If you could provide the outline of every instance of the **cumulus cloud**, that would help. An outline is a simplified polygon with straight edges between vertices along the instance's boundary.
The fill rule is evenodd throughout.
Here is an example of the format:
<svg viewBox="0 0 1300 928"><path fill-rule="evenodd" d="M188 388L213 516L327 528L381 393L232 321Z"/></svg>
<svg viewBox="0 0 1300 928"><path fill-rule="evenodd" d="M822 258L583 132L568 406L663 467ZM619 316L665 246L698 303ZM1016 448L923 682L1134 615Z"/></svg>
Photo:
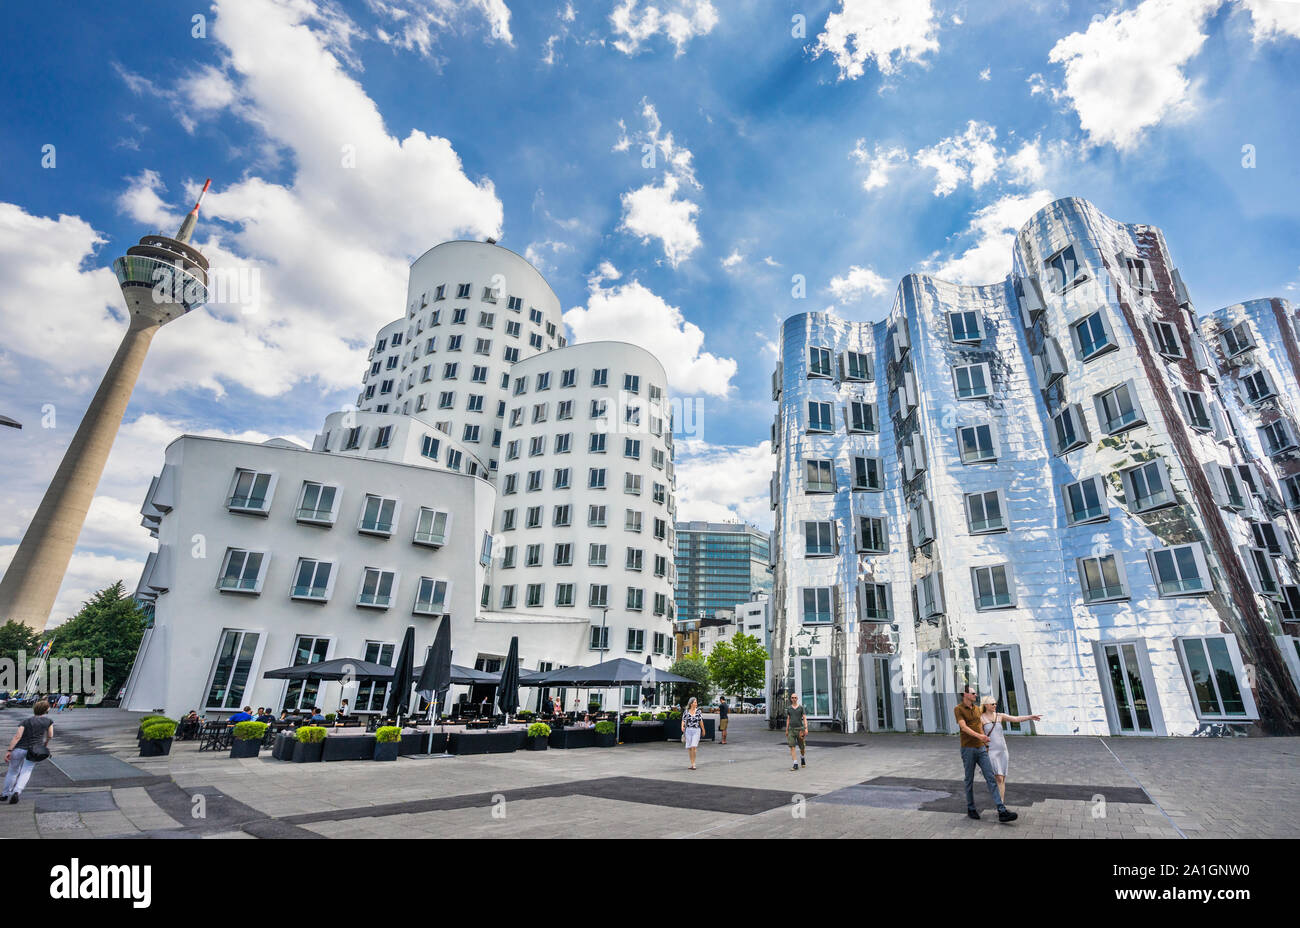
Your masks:
<svg viewBox="0 0 1300 928"><path fill-rule="evenodd" d="M1184 72L1186 65L1198 54L1207 37L1202 28L1208 17L1216 11L1223 0L1145 0L1137 6L1094 21L1085 32L1076 32L1059 40L1049 54L1049 61L1064 68L1064 86L1059 94L1071 104L1090 143L1097 145L1112 145L1120 151L1133 151L1145 130L1167 119L1184 117L1195 110L1193 85Z"/></svg>
<svg viewBox="0 0 1300 928"><path fill-rule="evenodd" d="M604 284L621 278L620 271L605 261L598 272L589 279L589 296L585 307L574 307L563 315L575 343L608 340L622 341L637 345L651 352L664 364L672 391L680 395L701 394L726 397L737 368L736 360L718 357L704 350L704 331L686 320L678 307L672 306L635 279L611 287Z"/></svg>
<svg viewBox="0 0 1300 928"><path fill-rule="evenodd" d="M966 183L976 190L995 180L1023 186L1040 185L1046 173L1045 155L1060 156L1065 147L1063 142L1045 145L1038 139L1023 141L1014 152L997 144L997 130L990 124L971 120L962 133L945 138L912 154L903 148L879 145L869 148L864 139L859 139L850 157L869 168L862 187L869 192L886 187L897 170L909 164L935 173L934 196L948 196Z"/></svg>
<svg viewBox="0 0 1300 928"><path fill-rule="evenodd" d="M995 143L997 137L996 130L991 125L972 120L962 134L944 139L935 145L917 152L914 159L920 166L934 170L936 174L935 196L948 196L964 181L969 181L973 188L978 189L994 177L999 167L1000 155Z"/></svg>
<svg viewBox="0 0 1300 928"><path fill-rule="evenodd" d="M744 521L770 531L772 523L769 495L769 483L773 468L770 442L765 441L753 446L726 446L709 444L701 440L683 439L676 443L674 460L677 480L678 519L682 521Z"/></svg>
<svg viewBox="0 0 1300 928"><path fill-rule="evenodd" d="M1242 4L1251 13L1253 39L1257 44L1289 37L1300 38L1300 4L1290 0L1241 0Z"/></svg>
<svg viewBox="0 0 1300 928"><path fill-rule="evenodd" d="M907 162L910 156L905 149L895 146L889 147L877 144L868 151L865 139L859 139L850 156L859 163L868 166L868 175L862 185L864 190L871 191L885 187L889 181L889 175L894 168Z"/></svg>
<svg viewBox="0 0 1300 928"><path fill-rule="evenodd" d="M720 264L725 269L730 270L744 264L747 257L735 248L730 255L721 260Z"/></svg>
<svg viewBox="0 0 1300 928"><path fill-rule="evenodd" d="M905 62L920 63L927 53L938 50L937 25L931 0L841 0L840 10L830 14L813 50L814 58L829 52L839 68L839 80L862 77L869 61L884 75L894 74Z"/></svg>
<svg viewBox="0 0 1300 928"><path fill-rule="evenodd" d="M678 193L701 188L694 175L692 151L676 143L672 132L665 132L656 109L648 100L643 100L643 116L647 128L633 137L623 121L619 122L620 136L614 147L615 152L629 151L635 141L639 142L643 166L657 168L662 163L664 172L662 184L650 183L621 195L622 215L620 228L638 237L646 244L652 239L660 240L667 260L675 268L698 248L701 242L696 222L700 205Z"/></svg>
<svg viewBox="0 0 1300 928"><path fill-rule="evenodd" d="M621 0L608 17L615 37L612 43L614 48L627 55L633 55L641 50L642 45L661 33L675 46L677 56L683 54L691 39L711 32L719 20L717 11L709 0L652 0L644 4L639 0Z"/></svg>
<svg viewBox="0 0 1300 928"><path fill-rule="evenodd" d="M961 237L969 243L965 250L940 261L932 260L925 264L924 271L938 278L961 284L985 284L1004 279L1010 271L1015 232L1038 210L1056 198L1049 190L1040 189L1025 195L1006 195L977 211Z"/></svg>
<svg viewBox="0 0 1300 928"><path fill-rule="evenodd" d="M866 295L881 296L890 289L890 282L870 268L855 265L850 267L846 275L833 277L830 282L829 289L836 299L843 302L856 302Z"/></svg>

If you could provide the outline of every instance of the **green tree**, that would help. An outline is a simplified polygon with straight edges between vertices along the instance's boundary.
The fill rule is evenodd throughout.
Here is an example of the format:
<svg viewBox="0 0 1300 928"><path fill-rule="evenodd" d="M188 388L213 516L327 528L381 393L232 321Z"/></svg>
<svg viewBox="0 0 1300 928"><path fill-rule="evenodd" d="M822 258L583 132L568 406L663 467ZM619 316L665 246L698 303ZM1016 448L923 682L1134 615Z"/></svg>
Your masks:
<svg viewBox="0 0 1300 928"><path fill-rule="evenodd" d="M10 619L0 627L0 660L12 662L14 671L12 678L0 683L0 687L12 686L13 690L21 690L27 677L27 663L34 658L40 645L40 634L34 631L24 624Z"/></svg>
<svg viewBox="0 0 1300 928"><path fill-rule="evenodd" d="M738 632L731 639L718 642L710 651L707 662L711 680L725 693L737 694L742 698L761 690L764 682L764 664L768 655L757 638Z"/></svg>
<svg viewBox="0 0 1300 928"><path fill-rule="evenodd" d="M146 617L135 601L125 593L123 581L119 581L111 586L95 593L71 619L52 630L55 641L51 651L52 658L103 660L102 694L106 696L114 695L127 678L146 626Z"/></svg>
<svg viewBox="0 0 1300 928"><path fill-rule="evenodd" d="M674 662L670 668L670 672L691 679L691 683L676 684L674 688L674 697L677 705L684 706L693 695L701 705L707 703L711 695L709 670L703 655L697 652L682 656Z"/></svg>

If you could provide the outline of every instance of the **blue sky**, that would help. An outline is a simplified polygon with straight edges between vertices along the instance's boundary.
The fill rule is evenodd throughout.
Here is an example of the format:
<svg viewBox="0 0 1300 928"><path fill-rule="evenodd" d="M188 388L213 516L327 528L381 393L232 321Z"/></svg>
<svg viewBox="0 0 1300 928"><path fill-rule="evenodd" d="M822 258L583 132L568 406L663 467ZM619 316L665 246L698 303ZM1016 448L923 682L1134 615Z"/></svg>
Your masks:
<svg viewBox="0 0 1300 928"><path fill-rule="evenodd" d="M766 519L768 383L780 318L829 307L853 320L882 317L901 275L918 270L979 284L1008 272L1012 230L1055 196L1086 196L1114 218L1161 225L1200 309L1265 295L1292 296L1300 276L1300 159L1294 158L1300 77L1300 2L1284 0L1131 0L1125 3L908 0L374 0L221 0L208 8L139 0L128 17L112 4L74 3L57 19L29 6L7 11L13 53L0 60L0 328L0 411L24 421L0 462L0 566L7 561L121 334L120 299L108 265L145 231L177 223L206 175L214 180L195 239L216 265L257 271L259 292L179 321L157 336L55 614L120 576L133 585L150 542L135 513L168 440L182 432L310 438L326 413L353 399L373 330L401 313L408 261L445 238L491 236L536 262L560 297L573 337L637 340L664 358L676 393L701 398L704 435L678 445L681 517ZM806 297L792 298L792 276L806 279Z"/></svg>

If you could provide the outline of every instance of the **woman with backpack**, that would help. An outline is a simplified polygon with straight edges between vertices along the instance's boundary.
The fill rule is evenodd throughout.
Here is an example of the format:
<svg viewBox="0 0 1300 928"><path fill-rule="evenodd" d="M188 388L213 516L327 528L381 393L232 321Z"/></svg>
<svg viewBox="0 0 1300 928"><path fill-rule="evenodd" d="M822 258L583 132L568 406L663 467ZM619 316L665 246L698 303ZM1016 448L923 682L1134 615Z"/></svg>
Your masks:
<svg viewBox="0 0 1300 928"><path fill-rule="evenodd" d="M32 716L23 721L11 741L4 758L8 766L0 802L16 804L29 779L36 763L49 757L48 743L54 737L53 720L48 717L49 702L42 700L34 704Z"/></svg>

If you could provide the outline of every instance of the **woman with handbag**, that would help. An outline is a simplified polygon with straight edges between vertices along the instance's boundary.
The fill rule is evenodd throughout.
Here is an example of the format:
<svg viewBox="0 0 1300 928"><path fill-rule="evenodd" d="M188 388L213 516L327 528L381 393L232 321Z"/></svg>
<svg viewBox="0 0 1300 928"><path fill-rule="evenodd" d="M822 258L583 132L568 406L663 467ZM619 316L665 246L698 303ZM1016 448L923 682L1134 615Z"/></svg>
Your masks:
<svg viewBox="0 0 1300 928"><path fill-rule="evenodd" d="M702 735L703 713L698 707L696 697L691 697L682 716L682 740L688 751L691 771L696 769L696 758L698 746Z"/></svg>
<svg viewBox="0 0 1300 928"><path fill-rule="evenodd" d="M23 721L10 743L4 759L8 766L0 801L16 804L30 777L36 763L49 757L48 743L54 737L53 720L48 717L49 702L42 700L33 705L34 715Z"/></svg>

